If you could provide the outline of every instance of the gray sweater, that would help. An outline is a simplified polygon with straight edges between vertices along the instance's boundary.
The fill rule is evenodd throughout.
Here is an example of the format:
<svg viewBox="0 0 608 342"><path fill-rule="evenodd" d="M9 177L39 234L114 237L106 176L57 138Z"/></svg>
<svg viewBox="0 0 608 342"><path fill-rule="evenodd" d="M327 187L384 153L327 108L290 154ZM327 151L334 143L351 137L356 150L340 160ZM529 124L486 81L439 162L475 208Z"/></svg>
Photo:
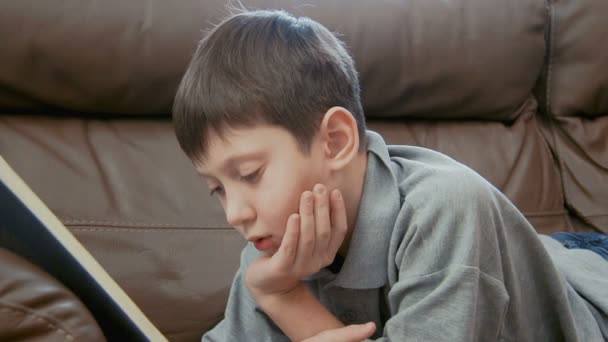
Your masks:
<svg viewBox="0 0 608 342"><path fill-rule="evenodd" d="M442 154L414 146L387 146L379 135L368 131L368 163L362 199L348 254L343 261L304 280L319 300L345 324L374 321L378 327L374 339L388 341L601 341L608 339L608 262L589 250L567 250L550 237L538 235L512 203L493 186L472 170ZM202 341L284 341L288 340L256 304L245 287L244 278L248 265L259 255L255 247L248 245L242 252L241 265L232 285L224 320L204 336Z"/></svg>

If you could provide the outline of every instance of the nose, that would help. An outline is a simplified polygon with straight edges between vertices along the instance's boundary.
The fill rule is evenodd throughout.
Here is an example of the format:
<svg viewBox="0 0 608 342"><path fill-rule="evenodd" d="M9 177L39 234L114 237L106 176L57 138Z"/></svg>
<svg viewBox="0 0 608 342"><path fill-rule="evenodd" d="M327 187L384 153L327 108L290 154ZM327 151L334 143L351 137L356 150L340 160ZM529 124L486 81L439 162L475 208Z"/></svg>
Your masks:
<svg viewBox="0 0 608 342"><path fill-rule="evenodd" d="M240 230L245 226L249 225L255 218L255 211L253 207L250 203L244 196L236 195L226 196L225 209L226 219L229 224L234 227Z"/></svg>

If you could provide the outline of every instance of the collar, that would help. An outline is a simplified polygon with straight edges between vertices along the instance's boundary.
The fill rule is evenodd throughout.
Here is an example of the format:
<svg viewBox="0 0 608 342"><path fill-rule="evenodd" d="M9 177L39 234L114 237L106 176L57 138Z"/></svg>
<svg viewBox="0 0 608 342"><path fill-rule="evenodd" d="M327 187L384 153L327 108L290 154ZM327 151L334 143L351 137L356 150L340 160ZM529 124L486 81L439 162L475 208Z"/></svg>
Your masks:
<svg viewBox="0 0 608 342"><path fill-rule="evenodd" d="M340 271L327 286L337 286L345 288L359 289L378 288L386 284L388 266L387 253L394 224L400 209L400 196L396 178L391 167L391 162L387 147L382 137L375 132L367 131L366 136L367 140L368 160L363 191L358 211L356 223L351 240L349 250Z"/></svg>

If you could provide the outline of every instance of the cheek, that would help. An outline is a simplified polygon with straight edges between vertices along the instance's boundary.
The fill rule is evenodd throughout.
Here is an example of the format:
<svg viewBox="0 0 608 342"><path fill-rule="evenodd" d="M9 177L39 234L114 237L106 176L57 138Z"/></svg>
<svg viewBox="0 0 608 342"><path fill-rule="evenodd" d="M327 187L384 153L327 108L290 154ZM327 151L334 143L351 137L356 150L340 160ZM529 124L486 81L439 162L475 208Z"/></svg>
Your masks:
<svg viewBox="0 0 608 342"><path fill-rule="evenodd" d="M311 190L315 183L313 177L302 175L293 174L293 176L281 178L277 177L273 177L269 174L268 181L263 185L264 189L258 192L258 217L259 223L265 225L272 230L273 234L283 237L288 217L292 214L299 212L299 204L301 193L307 190Z"/></svg>
<svg viewBox="0 0 608 342"><path fill-rule="evenodd" d="M258 202L258 217L259 223L264 225L271 229L273 233L282 236L289 216L290 215L298 212L299 198L300 191L294 186L285 187L275 183L268 186L266 190L259 193Z"/></svg>

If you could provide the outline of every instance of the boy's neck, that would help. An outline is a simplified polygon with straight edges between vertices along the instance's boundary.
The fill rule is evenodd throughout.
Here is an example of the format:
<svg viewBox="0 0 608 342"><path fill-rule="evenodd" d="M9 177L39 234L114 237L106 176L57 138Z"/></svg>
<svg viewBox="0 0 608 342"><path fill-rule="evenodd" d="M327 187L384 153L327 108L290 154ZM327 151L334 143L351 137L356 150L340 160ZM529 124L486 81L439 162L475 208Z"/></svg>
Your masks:
<svg viewBox="0 0 608 342"><path fill-rule="evenodd" d="M366 150L365 152L357 155L357 156L349 166L345 173L339 188L344 198L347 216L348 228L345 238L338 252L342 256L346 256L357 220L359 206L363 193L367 164L368 154Z"/></svg>

